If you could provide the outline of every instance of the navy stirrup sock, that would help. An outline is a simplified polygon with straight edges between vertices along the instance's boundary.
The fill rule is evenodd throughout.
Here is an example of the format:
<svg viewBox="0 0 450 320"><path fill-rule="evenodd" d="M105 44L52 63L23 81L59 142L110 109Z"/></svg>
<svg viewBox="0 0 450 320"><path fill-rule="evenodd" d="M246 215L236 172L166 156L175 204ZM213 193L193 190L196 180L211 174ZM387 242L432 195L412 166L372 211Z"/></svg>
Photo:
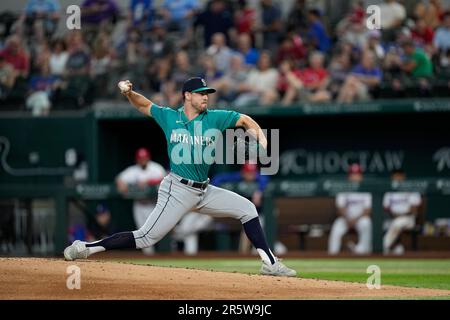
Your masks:
<svg viewBox="0 0 450 320"><path fill-rule="evenodd" d="M126 249L131 248L136 249L136 244L134 236L132 232L122 232L114 234L113 235L102 240L86 244L86 247L96 247L100 246L105 248L105 250L118 249Z"/></svg>
<svg viewBox="0 0 450 320"><path fill-rule="evenodd" d="M275 260L269 248L258 217L255 218L243 224L244 229L247 236L255 248L263 250L269 258L272 264L274 264Z"/></svg>

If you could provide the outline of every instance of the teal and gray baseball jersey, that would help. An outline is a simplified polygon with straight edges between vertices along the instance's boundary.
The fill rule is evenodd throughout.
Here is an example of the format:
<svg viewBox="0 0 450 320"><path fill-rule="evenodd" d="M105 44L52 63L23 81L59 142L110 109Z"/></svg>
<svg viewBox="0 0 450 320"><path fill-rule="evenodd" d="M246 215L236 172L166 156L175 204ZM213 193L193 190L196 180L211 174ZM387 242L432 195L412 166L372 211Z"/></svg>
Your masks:
<svg viewBox="0 0 450 320"><path fill-rule="evenodd" d="M258 215L254 204L245 198L231 191L216 187L208 184L208 172L211 165L204 156L208 148L213 147L218 134L228 128L234 128L241 115L235 111L217 110L207 110L201 113L195 118L189 121L186 116L182 107L176 110L170 108L162 107L153 104L151 108L151 115L163 130L166 138L170 162L171 172L162 180L158 193L158 199L156 207L150 215L144 225L140 229L133 232L137 248L144 248L155 244L171 230L185 214L192 211L216 217L231 217L240 220L243 224L259 216Z"/></svg>
<svg viewBox="0 0 450 320"><path fill-rule="evenodd" d="M166 138L171 171L187 179L198 181L205 181L208 177L208 173L211 163L205 163L204 157L206 148L211 147L214 149L214 144L218 134L222 133L225 129L235 127L237 121L239 120L240 114L234 111L220 110L206 110L193 119L189 121L186 116L182 107L176 110L169 108L161 107L154 104L151 108L151 115L163 130Z"/></svg>

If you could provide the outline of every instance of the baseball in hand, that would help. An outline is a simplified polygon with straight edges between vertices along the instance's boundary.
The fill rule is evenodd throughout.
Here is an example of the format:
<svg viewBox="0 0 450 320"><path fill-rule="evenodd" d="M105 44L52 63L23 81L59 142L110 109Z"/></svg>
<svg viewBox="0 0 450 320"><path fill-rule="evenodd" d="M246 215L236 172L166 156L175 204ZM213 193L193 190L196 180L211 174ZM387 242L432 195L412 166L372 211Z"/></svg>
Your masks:
<svg viewBox="0 0 450 320"><path fill-rule="evenodd" d="M123 81L120 81L118 84L118 86L121 91L121 93L126 93L131 90L131 82L127 80Z"/></svg>

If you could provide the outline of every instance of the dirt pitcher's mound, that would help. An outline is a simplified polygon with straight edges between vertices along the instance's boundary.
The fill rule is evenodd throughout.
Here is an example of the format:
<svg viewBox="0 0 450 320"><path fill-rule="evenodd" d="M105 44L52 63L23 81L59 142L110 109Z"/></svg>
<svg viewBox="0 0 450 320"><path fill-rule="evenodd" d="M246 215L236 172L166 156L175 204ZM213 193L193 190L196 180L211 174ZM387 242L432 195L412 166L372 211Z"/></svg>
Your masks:
<svg viewBox="0 0 450 320"><path fill-rule="evenodd" d="M129 264L86 260L71 262L55 259L23 258L0 258L0 299L164 299L190 299L194 300L207 299L339 299L366 298L418 298L434 296L450 296L450 290L419 289L390 286L383 286L379 289L369 290L365 284L295 278L284 278L234 273L216 272L176 268L169 268L133 265ZM67 283L76 284L70 276L76 273L68 267L75 265L80 268L80 289L68 290Z"/></svg>

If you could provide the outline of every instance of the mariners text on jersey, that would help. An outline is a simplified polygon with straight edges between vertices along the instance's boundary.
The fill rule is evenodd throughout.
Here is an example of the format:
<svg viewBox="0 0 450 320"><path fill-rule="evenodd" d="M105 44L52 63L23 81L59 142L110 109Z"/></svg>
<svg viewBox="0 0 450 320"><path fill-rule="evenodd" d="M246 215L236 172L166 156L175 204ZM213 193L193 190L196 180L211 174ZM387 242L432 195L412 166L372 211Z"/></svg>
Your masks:
<svg viewBox="0 0 450 320"><path fill-rule="evenodd" d="M206 110L202 112L193 119L187 119L183 107L176 109L159 106L153 103L150 109L150 114L155 120L158 125L163 129L166 139L171 171L176 174L187 179L198 181L203 181L207 180L210 166L213 162L214 150L208 149L214 149L219 137L223 131L229 128L234 128L241 115L238 112L226 110Z"/></svg>
<svg viewBox="0 0 450 320"><path fill-rule="evenodd" d="M176 130L172 130L172 132L170 138L170 143L182 143L194 145L209 146L210 146L214 145L215 141L215 136L207 137L209 136L199 136L197 135L193 136L188 133L182 133L178 132L181 130L177 129Z"/></svg>

